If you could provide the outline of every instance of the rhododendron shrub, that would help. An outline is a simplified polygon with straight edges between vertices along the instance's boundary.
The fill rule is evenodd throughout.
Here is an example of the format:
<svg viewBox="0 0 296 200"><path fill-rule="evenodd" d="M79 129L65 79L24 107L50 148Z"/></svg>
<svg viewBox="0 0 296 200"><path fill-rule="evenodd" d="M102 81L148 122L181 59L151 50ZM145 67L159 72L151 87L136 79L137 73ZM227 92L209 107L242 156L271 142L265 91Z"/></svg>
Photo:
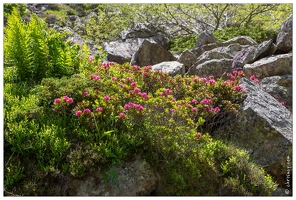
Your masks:
<svg viewBox="0 0 296 200"><path fill-rule="evenodd" d="M116 64L111 62L97 65L90 57L89 61L91 70L84 73L76 74L69 78L51 78L43 79L40 85L30 91L35 94L30 99L38 108L38 113L25 111L20 113L30 113L25 120L19 124L31 124L37 127L32 131L28 125L25 133L45 136L39 138L33 137L28 140L18 125L14 123L9 123L9 131L6 130L6 146L11 146L23 155L30 155L30 159L37 159L40 167L37 174L50 173L54 176L60 173L77 177L82 177L88 174L98 173L104 173L117 163L123 163L136 155L141 155L155 168L161 177L161 195L218 195L217 188L229 187L232 185L253 194L269 194L274 185L270 178L265 176L264 172L251 165L247 155L241 150L230 150L229 146L211 137L211 133L237 112L245 92L244 88L238 85L238 80L245 75L240 71L234 71L228 74L227 80L212 77L184 76L178 75L173 77L165 73L152 71L150 66L142 67ZM238 178L237 173L227 172L227 163L221 164L220 158L226 161L234 158L238 161L231 166L241 173L238 181L232 182ZM244 174L248 177L256 177L245 183ZM36 180L41 181L43 176L39 176ZM239 196L246 193L236 192ZM20 139L13 139L16 134ZM18 141L26 141L25 147L23 143ZM196 182L200 183L196 190Z"/></svg>

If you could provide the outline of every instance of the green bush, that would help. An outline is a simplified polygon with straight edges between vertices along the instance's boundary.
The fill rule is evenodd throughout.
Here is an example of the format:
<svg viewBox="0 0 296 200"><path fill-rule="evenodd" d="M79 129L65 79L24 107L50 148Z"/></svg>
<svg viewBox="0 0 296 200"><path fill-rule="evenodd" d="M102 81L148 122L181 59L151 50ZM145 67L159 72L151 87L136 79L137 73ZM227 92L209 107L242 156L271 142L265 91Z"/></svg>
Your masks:
<svg viewBox="0 0 296 200"><path fill-rule="evenodd" d="M5 140L5 163L11 163L5 167L5 188L8 192L15 188L15 192L24 195L42 195L47 194L56 195L57 187L44 188L59 175L64 176L82 177L88 174L102 172L111 169L114 164L124 162L135 154L141 154L154 167L160 175L160 186L157 193L161 195L270 195L275 186L270 177L250 160L244 151L235 148L211 137L210 133L219 125L216 119L227 115L236 113L244 93L241 87L237 86L239 78L243 76L242 72L234 71L230 79L226 81L212 77L182 76L172 77L165 73L153 72L150 67L143 67L106 63L98 65L89 59L89 73L77 74L59 79L55 78L46 78L25 96L16 96L15 89L17 83L7 84L5 91ZM10 157L14 160L17 156L21 157L20 164L16 162L9 162ZM17 176L7 172L11 169L19 169ZM218 192L225 189L224 193Z"/></svg>
<svg viewBox="0 0 296 200"><path fill-rule="evenodd" d="M232 27L214 31L213 33L215 37L217 42L223 42L238 36L249 36L253 39L258 43L260 43L266 40L272 39L275 43L275 40L277 36L277 31L273 30L267 30L262 27L263 26L259 24L255 24L255 25L246 26L238 27Z"/></svg>
<svg viewBox="0 0 296 200"><path fill-rule="evenodd" d="M258 43L260 43L266 40L273 39L274 43L278 33L274 30L267 30L263 28L261 24L256 24L252 26L250 26L232 27L214 31L213 34L216 39L216 42L224 42L238 36L249 36L253 39ZM179 54L185 50L187 49L191 49L195 48L196 41L199 35L195 34L191 34L193 35L181 36L176 38L170 41L170 51L172 51L177 54Z"/></svg>
<svg viewBox="0 0 296 200"><path fill-rule="evenodd" d="M195 46L198 36L198 34L191 34L193 35L181 36L180 36L170 41L170 49L168 50L175 52L173 53L179 54L183 52L184 50L189 49L187 50L195 48Z"/></svg>

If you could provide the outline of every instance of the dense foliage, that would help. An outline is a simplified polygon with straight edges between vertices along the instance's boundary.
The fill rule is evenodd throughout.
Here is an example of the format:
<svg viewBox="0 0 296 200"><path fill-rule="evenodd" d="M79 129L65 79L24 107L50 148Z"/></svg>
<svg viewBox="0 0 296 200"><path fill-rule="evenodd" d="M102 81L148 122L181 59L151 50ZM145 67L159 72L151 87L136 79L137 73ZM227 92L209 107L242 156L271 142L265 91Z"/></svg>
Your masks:
<svg viewBox="0 0 296 200"><path fill-rule="evenodd" d="M250 26L232 27L213 31L213 34L216 39L216 42L224 42L238 36L248 36L255 40L258 43L271 39L275 42L278 32L274 30L270 30L266 29L263 28L262 24L256 24L252 26ZM191 35L177 37L170 41L170 51L172 51L179 54L180 53L187 49L192 49L195 47L196 41L198 37L198 34L189 34Z"/></svg>
<svg viewBox="0 0 296 200"><path fill-rule="evenodd" d="M4 54L4 195L60 195L65 180L83 177L94 172L104 173L117 164L123 163L136 155L142 155L160 175L159 195L270 195L276 186L271 177L251 160L245 150L223 142L212 137L211 133L231 116L236 114L245 92L238 84L239 78L245 75L240 70L228 74L228 80L218 79L214 77L179 76L172 77L165 73L152 71L150 66L142 67L100 62L100 57L88 55L89 51L87 47L79 48L65 40L59 33L47 28L44 22L35 15L31 14L31 21L27 24L20 20L18 12L14 9L5 28Z"/></svg>

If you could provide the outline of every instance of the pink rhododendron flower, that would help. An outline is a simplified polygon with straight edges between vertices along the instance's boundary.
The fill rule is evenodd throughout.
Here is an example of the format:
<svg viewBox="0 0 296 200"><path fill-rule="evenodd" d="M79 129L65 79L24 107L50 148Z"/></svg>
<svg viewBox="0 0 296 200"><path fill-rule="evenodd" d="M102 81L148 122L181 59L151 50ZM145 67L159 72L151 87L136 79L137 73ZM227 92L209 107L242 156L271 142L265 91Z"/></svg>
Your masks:
<svg viewBox="0 0 296 200"><path fill-rule="evenodd" d="M191 80L194 82L195 82L199 79L196 77L195 77Z"/></svg>
<svg viewBox="0 0 296 200"><path fill-rule="evenodd" d="M237 85L239 86L234 86L234 88L233 89L237 91L238 90L243 90L243 86Z"/></svg>
<svg viewBox="0 0 296 200"><path fill-rule="evenodd" d="M86 108L85 110L84 108L84 113L90 113L92 111L88 108Z"/></svg>
<svg viewBox="0 0 296 200"><path fill-rule="evenodd" d="M197 133L196 136L198 138L202 137L201 136L201 133Z"/></svg>
<svg viewBox="0 0 296 200"><path fill-rule="evenodd" d="M80 110L76 111L75 115L78 116L79 116L83 113L81 112L83 111Z"/></svg>
<svg viewBox="0 0 296 200"><path fill-rule="evenodd" d="M211 111L214 112L218 112L216 113L220 112L220 108L218 107L214 108L212 108Z"/></svg>
<svg viewBox="0 0 296 200"><path fill-rule="evenodd" d="M166 93L169 95L172 95L173 94L172 90L168 89L166 89Z"/></svg>
<svg viewBox="0 0 296 200"><path fill-rule="evenodd" d="M285 104L285 102L279 102L284 106Z"/></svg>
<svg viewBox="0 0 296 200"><path fill-rule="evenodd" d="M192 103L196 104L198 102L196 101L198 100L194 99L193 98Z"/></svg>
<svg viewBox="0 0 296 200"><path fill-rule="evenodd" d="M142 68L139 66L135 65L131 67L134 69L139 70Z"/></svg>
<svg viewBox="0 0 296 200"><path fill-rule="evenodd" d="M88 93L89 92L83 91L82 94L84 96L86 96Z"/></svg>
<svg viewBox="0 0 296 200"><path fill-rule="evenodd" d="M132 87L136 87L137 86L136 82L132 82L131 85Z"/></svg>
<svg viewBox="0 0 296 200"><path fill-rule="evenodd" d="M74 103L73 102L73 99L72 98L68 98L66 101L70 104Z"/></svg>
<svg viewBox="0 0 296 200"><path fill-rule="evenodd" d="M146 76L147 72L142 72L142 76Z"/></svg>
<svg viewBox="0 0 296 200"><path fill-rule="evenodd" d="M100 80L101 79L99 75L93 75L91 76L92 80Z"/></svg>
<svg viewBox="0 0 296 200"><path fill-rule="evenodd" d="M112 99L107 95L104 95L104 100L108 101L108 100Z"/></svg>
<svg viewBox="0 0 296 200"><path fill-rule="evenodd" d="M176 98L172 98L172 102L175 102L176 100Z"/></svg>
<svg viewBox="0 0 296 200"><path fill-rule="evenodd" d="M63 98L66 102L69 98L68 96L64 96Z"/></svg>
<svg viewBox="0 0 296 200"><path fill-rule="evenodd" d="M121 112L120 114L119 112L119 117L121 118L125 118L125 114Z"/></svg>
<svg viewBox="0 0 296 200"><path fill-rule="evenodd" d="M195 108L194 106L191 110L194 112L198 111L197 110L196 106Z"/></svg>
<svg viewBox="0 0 296 200"><path fill-rule="evenodd" d="M209 79L214 79L214 76L209 76Z"/></svg>
<svg viewBox="0 0 296 200"><path fill-rule="evenodd" d="M199 79L205 83L207 83L207 78L201 78Z"/></svg>
<svg viewBox="0 0 296 200"><path fill-rule="evenodd" d="M60 98L56 98L54 101L54 103L58 104L59 102L60 104L61 100Z"/></svg>
<svg viewBox="0 0 296 200"><path fill-rule="evenodd" d="M211 79L210 81L209 79L209 84L215 84L217 82L213 79Z"/></svg>
<svg viewBox="0 0 296 200"><path fill-rule="evenodd" d="M113 78L110 80L115 81L118 79L116 77L111 77Z"/></svg>
<svg viewBox="0 0 296 200"><path fill-rule="evenodd" d="M133 92L134 91L136 93L140 92L140 89L138 88L134 88Z"/></svg>
<svg viewBox="0 0 296 200"><path fill-rule="evenodd" d="M103 108L102 107L98 107L97 109L96 107L96 111L101 112L103 111Z"/></svg>
<svg viewBox="0 0 296 200"><path fill-rule="evenodd" d="M212 102L212 100L210 99L206 99L206 98L202 100L201 99L200 104L211 104Z"/></svg>
<svg viewBox="0 0 296 200"><path fill-rule="evenodd" d="M259 80L254 76L256 75L252 75L251 77L250 75L250 80L253 80L255 82L259 82Z"/></svg>
<svg viewBox="0 0 296 200"><path fill-rule="evenodd" d="M171 109L171 112L174 113L175 111L175 109Z"/></svg>

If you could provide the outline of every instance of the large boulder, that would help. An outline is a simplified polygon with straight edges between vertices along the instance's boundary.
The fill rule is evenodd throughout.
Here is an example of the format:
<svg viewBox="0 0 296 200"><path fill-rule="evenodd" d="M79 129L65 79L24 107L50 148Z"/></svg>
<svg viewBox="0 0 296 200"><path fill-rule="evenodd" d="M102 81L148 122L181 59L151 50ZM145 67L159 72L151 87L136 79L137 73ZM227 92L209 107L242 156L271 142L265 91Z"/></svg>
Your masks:
<svg viewBox="0 0 296 200"><path fill-rule="evenodd" d="M240 85L244 87L248 92L244 101L236 117L229 123L221 127L214 132L214 136L223 140L226 140L238 146L238 147L246 149L252 159L258 164L264 168L267 172L273 176L275 181L282 186L285 184L287 171L287 157L292 157L292 114L274 98L270 95L262 90L258 84L245 78L242 77Z"/></svg>
<svg viewBox="0 0 296 200"><path fill-rule="evenodd" d="M122 166L116 166L111 169L105 176L102 174L93 174L83 178L84 179L78 179L70 180L68 184L68 195L73 196L142 196L149 195L156 190L157 179L158 180L156 175L149 164L144 160L138 157L133 161L126 163Z"/></svg>
<svg viewBox="0 0 296 200"><path fill-rule="evenodd" d="M145 39L137 50L136 53L134 53L131 60L130 65L134 65L143 66L153 65L166 61L175 61L176 59L173 55L173 54L168 51L161 46L155 43L152 43Z"/></svg>
<svg viewBox="0 0 296 200"><path fill-rule="evenodd" d="M223 72L229 71L231 66L233 57L235 56L237 52L245 48L250 47L247 45L241 45L237 43L232 43L234 44L229 44L226 46L221 46L208 51L205 51L197 58L195 63L191 65L191 66L187 72L188 75L196 75L201 76L214 75L218 77L220 77L225 73Z"/></svg>
<svg viewBox="0 0 296 200"><path fill-rule="evenodd" d="M187 73L189 75L196 75L201 77L205 77L213 75L213 76L217 78L222 76L226 71L230 71L231 66L232 62L232 59L222 58L224 59L215 59L209 60L195 66L195 65L191 67Z"/></svg>
<svg viewBox="0 0 296 200"><path fill-rule="evenodd" d="M276 99L277 99L281 102L284 102L284 106L291 112L292 112L292 74L288 75L267 77L262 79L259 84L261 86L262 90L268 93Z"/></svg>
<svg viewBox="0 0 296 200"><path fill-rule="evenodd" d="M258 46L251 46L238 52L235 56L233 61L232 68L238 70L242 70L244 65L252 63L258 59L271 55L275 52L276 48L276 47L272 42L272 40L268 40L270 41L265 41Z"/></svg>
<svg viewBox="0 0 296 200"><path fill-rule="evenodd" d="M246 36L238 36L236 37L231 39L222 43L222 44L226 45L236 43L238 43L242 45L255 45L258 43L251 38L252 37Z"/></svg>
<svg viewBox="0 0 296 200"><path fill-rule="evenodd" d="M293 19L293 15L291 14L287 20L283 22L279 33L276 40L277 49L280 51L287 53L291 51L292 49L292 31Z"/></svg>
<svg viewBox="0 0 296 200"><path fill-rule="evenodd" d="M164 30L160 30L159 28L155 26L150 23L134 23L133 25L128 28L128 29L121 32L120 34L123 41L126 41L126 39L133 38L150 38L156 43L162 46L166 49L170 48L169 47L169 40L165 33L164 34Z"/></svg>
<svg viewBox="0 0 296 200"><path fill-rule="evenodd" d="M251 64L248 64L244 65L243 69L247 78L251 76L254 75L258 78L261 79L265 77L280 75L292 74L292 53L288 53L290 54L285 54L279 55L263 58Z"/></svg>
<svg viewBox="0 0 296 200"><path fill-rule="evenodd" d="M154 43L158 44L162 46L164 41L160 40L156 40L155 41L156 37L149 37L147 38L129 38L124 40L120 40L109 42L104 42L103 45L103 49L106 51L107 55L107 60L110 61L116 62L120 64L122 64L126 62L130 62L133 55L137 50L144 40L146 40L152 43Z"/></svg>
<svg viewBox="0 0 296 200"><path fill-rule="evenodd" d="M155 71L159 71L167 73L171 75L172 76L174 76L178 74L184 75L185 73L185 68L183 64L176 61L171 61L167 62L163 62L152 66L152 70Z"/></svg>
<svg viewBox="0 0 296 200"><path fill-rule="evenodd" d="M198 38L196 42L196 45L194 46L198 47L208 44L212 43L216 43L216 40L212 33L208 31L205 31L201 33Z"/></svg>
<svg viewBox="0 0 296 200"><path fill-rule="evenodd" d="M191 51L190 50L187 50L183 51L181 55L179 57L177 61L183 64L186 72L187 72L190 67L195 63L197 58L195 54Z"/></svg>

